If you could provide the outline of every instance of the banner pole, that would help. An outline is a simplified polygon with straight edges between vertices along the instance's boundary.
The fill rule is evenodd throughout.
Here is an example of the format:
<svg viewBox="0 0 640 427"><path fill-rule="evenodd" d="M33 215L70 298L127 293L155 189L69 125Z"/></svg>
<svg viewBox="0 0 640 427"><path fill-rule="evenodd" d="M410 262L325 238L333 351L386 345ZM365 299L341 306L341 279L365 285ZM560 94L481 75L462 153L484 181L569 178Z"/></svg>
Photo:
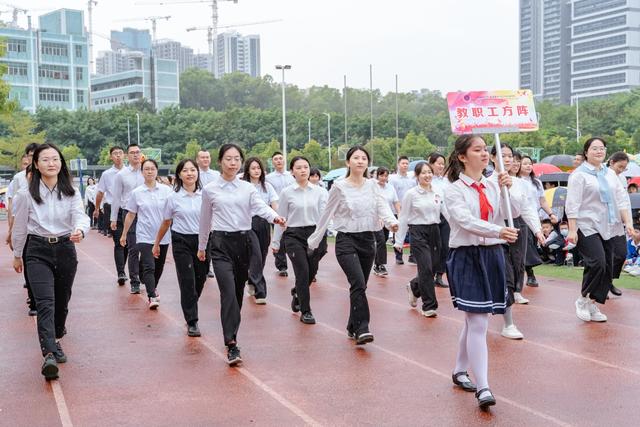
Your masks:
<svg viewBox="0 0 640 427"><path fill-rule="evenodd" d="M510 200L509 191L505 185L501 187L502 194L507 212L507 219L509 227L514 228L514 224ZM505 171L504 166L502 151L500 140L499 133L495 133L495 143L498 162L498 172L502 172Z"/></svg>

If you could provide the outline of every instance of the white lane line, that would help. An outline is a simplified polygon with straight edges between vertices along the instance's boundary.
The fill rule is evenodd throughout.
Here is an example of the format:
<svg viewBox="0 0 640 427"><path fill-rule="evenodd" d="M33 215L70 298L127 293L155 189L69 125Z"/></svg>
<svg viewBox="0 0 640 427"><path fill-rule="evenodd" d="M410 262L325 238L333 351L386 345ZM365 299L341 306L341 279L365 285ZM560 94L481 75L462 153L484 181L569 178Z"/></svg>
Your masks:
<svg viewBox="0 0 640 427"><path fill-rule="evenodd" d="M319 426L323 425L314 419L299 407L269 386L254 375L247 369L247 368L239 367L234 369L239 372L255 385L294 414L304 421L304 423L310 426ZM226 355L217 349L217 347L205 339L201 338L197 341L203 345L215 355L226 363L227 359ZM81 249L77 248L83 254L111 276L116 277L112 272L106 268L93 257ZM164 311L158 310L159 313L177 325L182 326L183 322L175 318ZM144 300L144 298L141 294L139 297Z"/></svg>

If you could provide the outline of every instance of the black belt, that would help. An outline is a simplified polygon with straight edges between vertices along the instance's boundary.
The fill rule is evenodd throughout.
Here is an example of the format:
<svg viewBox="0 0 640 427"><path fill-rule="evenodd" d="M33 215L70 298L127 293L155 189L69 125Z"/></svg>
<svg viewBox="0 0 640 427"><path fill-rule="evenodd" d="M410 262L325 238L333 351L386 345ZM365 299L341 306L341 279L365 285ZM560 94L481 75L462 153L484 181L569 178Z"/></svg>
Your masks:
<svg viewBox="0 0 640 427"><path fill-rule="evenodd" d="M44 237L36 235L30 235L27 237L31 240L39 241L44 243L53 244L61 243L65 242L70 241L70 234L65 235L57 237Z"/></svg>
<svg viewBox="0 0 640 427"><path fill-rule="evenodd" d="M234 237L235 236L245 235L249 233L250 230L244 231L236 231L232 232L224 231L219 231L215 230L211 232L213 235L226 236Z"/></svg>

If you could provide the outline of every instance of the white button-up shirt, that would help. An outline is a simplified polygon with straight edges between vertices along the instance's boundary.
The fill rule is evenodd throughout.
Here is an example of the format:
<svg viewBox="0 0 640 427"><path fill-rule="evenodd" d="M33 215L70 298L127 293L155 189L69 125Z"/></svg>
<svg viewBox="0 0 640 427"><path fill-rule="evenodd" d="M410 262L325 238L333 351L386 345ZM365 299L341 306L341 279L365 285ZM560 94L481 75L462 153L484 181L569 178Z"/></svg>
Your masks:
<svg viewBox="0 0 640 427"><path fill-rule="evenodd" d="M199 177L201 185L203 188L211 182L215 180L220 177L220 172L210 169L205 170L199 169Z"/></svg>
<svg viewBox="0 0 640 427"><path fill-rule="evenodd" d="M153 188L149 188L146 184L141 185L133 190L125 207L126 211L137 214L136 237L136 242L141 243L154 244L157 233L164 218L164 209L168 198L173 191L169 186L162 184L156 183ZM170 234L166 233L159 244L170 244Z"/></svg>
<svg viewBox="0 0 640 427"><path fill-rule="evenodd" d="M440 194L443 198L447 187L450 183L447 178L446 176L435 176L435 174L432 178L431 186L435 192Z"/></svg>
<svg viewBox="0 0 640 427"><path fill-rule="evenodd" d="M398 203L400 201L398 197L397 193L395 189L391 184L387 183L383 186L378 183L380 189L383 196L389 205L390 208L393 213L397 215L397 211L394 203Z"/></svg>
<svg viewBox="0 0 640 427"><path fill-rule="evenodd" d="M270 206L274 202L278 202L279 198L278 194L274 188L269 182L265 182L264 187L259 183L254 185L256 189L266 204Z"/></svg>
<svg viewBox="0 0 640 427"><path fill-rule="evenodd" d="M598 233L604 240L608 240L617 234L622 224L620 211L630 209L629 198L615 172L607 168L606 178L616 207L614 221L611 225L609 222L607 205L601 201L600 196L598 180L596 176L576 170L569 177L565 210L568 219L577 219L577 226L586 237ZM584 166L595 171L594 166L585 161Z"/></svg>
<svg viewBox="0 0 640 427"><path fill-rule="evenodd" d="M412 188L407 191L402 202L402 208L399 217L399 228L395 240L398 242L404 242L406 235L408 231L409 225L427 225L440 223L440 215L445 213L445 209L444 201L441 195L434 191L429 191L419 186Z"/></svg>
<svg viewBox="0 0 640 427"><path fill-rule="evenodd" d="M484 193L493 209L487 221L481 219L480 213L479 192L470 186L476 181L461 172L458 180L448 186L445 196L445 205L449 217L447 218L451 228L449 246L453 248L465 246L487 246L506 243L499 238L500 232L505 225L505 214L499 185L496 181L482 177L480 183L484 185ZM509 197L513 208L521 210L521 197Z"/></svg>
<svg viewBox="0 0 640 427"><path fill-rule="evenodd" d="M280 194L284 188L290 185L295 183L295 180L289 171L279 172L275 171L266 175L266 181L272 185L277 193Z"/></svg>
<svg viewBox="0 0 640 427"><path fill-rule="evenodd" d="M27 189L29 184L26 175L26 171L24 170L15 174L11 182L9 183L6 194L7 199L12 199L20 190Z"/></svg>
<svg viewBox="0 0 640 427"><path fill-rule="evenodd" d="M85 212L81 196L77 189L73 196L62 195L59 200L57 187L51 192L46 185L41 182L40 187L41 204L36 204L28 190L22 190L16 194L14 199L15 213L15 219L12 234L12 242L15 257L21 257L28 234L44 237L58 237L73 233L77 229L86 234L89 230L90 220Z"/></svg>
<svg viewBox="0 0 640 427"><path fill-rule="evenodd" d="M253 216L259 216L272 223L278 214L267 205L258 193L254 185L236 177L231 181L221 178L207 185L202 192L202 202L199 231L199 250L206 250L210 230L233 232L251 230Z"/></svg>
<svg viewBox="0 0 640 427"><path fill-rule="evenodd" d="M140 166L138 169L134 169L130 166L126 166L116 174L113 187L112 194L113 198L111 210L111 221L117 221L118 211L121 208L126 209L127 204L131 194L134 189L144 184L144 178Z"/></svg>
<svg viewBox="0 0 640 427"><path fill-rule="evenodd" d="M376 231L380 229L380 220L382 220L387 228L390 228L398 223L381 192L379 186L376 181L368 179L359 187L354 186L346 179L335 181L329 192L326 208L322 214L315 231L308 239L309 249L317 249L332 218L335 232L354 232Z"/></svg>
<svg viewBox="0 0 640 427"><path fill-rule="evenodd" d="M323 189L316 185L309 183L304 188L296 183L285 188L281 193L278 208L278 215L287 219L287 227L300 227L313 226L317 224L326 206L328 198L328 193ZM276 227L272 241L272 247L279 250L281 237L283 232L281 227Z"/></svg>
<svg viewBox="0 0 640 427"><path fill-rule="evenodd" d="M402 201L405 193L410 189L417 185L417 181L415 177L407 175L394 174L389 176L389 182L395 189L398 197L400 201ZM402 204L401 207L402 210Z"/></svg>
<svg viewBox="0 0 640 427"><path fill-rule="evenodd" d="M183 187L177 192L173 191L169 196L165 205L164 212L164 220L173 220L171 228L174 231L181 234L192 235L199 233L199 222L202 200L202 194L201 190L197 190L193 193L188 192Z"/></svg>
<svg viewBox="0 0 640 427"><path fill-rule="evenodd" d="M530 204L531 202L536 211L540 218L547 217L546 212L540 212L541 206L540 200L544 195L544 189L540 181L536 179L535 183L532 178L528 176L520 177L520 178L524 184L524 188ZM540 186L536 185L536 181L538 185Z"/></svg>
<svg viewBox="0 0 640 427"><path fill-rule="evenodd" d="M123 169L119 169L113 166L102 174L98 183L97 190L104 194L104 203L113 204L113 190L115 183L115 176Z"/></svg>
<svg viewBox="0 0 640 427"><path fill-rule="evenodd" d="M511 203L511 209L513 218L521 217L534 234L538 233L541 229L541 222L538 214L537 205L530 200L532 194L531 187L527 181L526 183L523 179L511 176L512 185L509 189L510 196L510 200L518 199L519 203ZM496 183L497 185L498 174L494 172L488 179ZM503 206L504 210L505 218L507 213L506 206Z"/></svg>

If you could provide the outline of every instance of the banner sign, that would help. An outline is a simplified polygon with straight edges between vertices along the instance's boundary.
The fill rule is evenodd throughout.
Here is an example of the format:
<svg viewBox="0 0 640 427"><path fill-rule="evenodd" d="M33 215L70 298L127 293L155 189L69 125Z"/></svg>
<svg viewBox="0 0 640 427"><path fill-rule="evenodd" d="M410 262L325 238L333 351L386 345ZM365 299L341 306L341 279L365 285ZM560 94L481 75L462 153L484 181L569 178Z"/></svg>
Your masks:
<svg viewBox="0 0 640 427"><path fill-rule="evenodd" d="M528 90L507 91L448 92L447 97L452 132L456 134L468 134L473 133L484 134L489 133L526 132L538 130L538 122L532 92Z"/></svg>

